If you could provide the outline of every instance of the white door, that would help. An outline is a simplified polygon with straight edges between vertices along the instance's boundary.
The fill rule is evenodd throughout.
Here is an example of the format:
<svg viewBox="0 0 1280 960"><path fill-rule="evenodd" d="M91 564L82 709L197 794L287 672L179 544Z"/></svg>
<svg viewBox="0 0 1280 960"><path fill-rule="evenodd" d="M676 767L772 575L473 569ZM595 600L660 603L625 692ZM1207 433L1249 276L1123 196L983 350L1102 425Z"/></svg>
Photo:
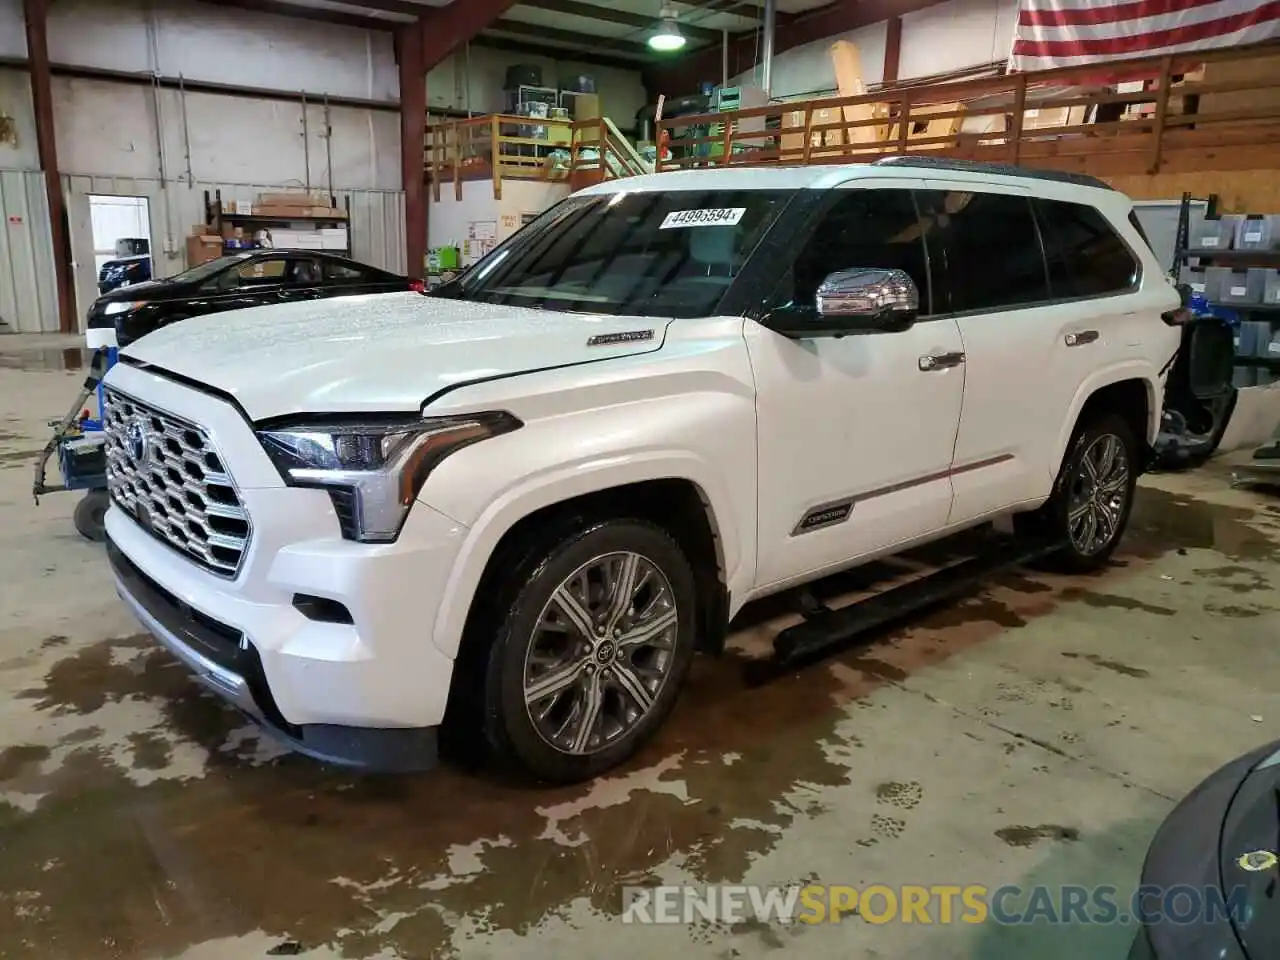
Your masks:
<svg viewBox="0 0 1280 960"><path fill-rule="evenodd" d="M757 383L759 507L757 585L762 592L841 566L944 528L953 498L950 471L964 388L963 346L955 319L924 317L904 331L845 336L841 338L790 339L751 321L747 324L746 341ZM861 267L903 268L916 282L926 305L928 287L925 256L909 181L859 181L856 189L841 189L801 250L772 302L777 307L811 308L818 283L834 270Z"/></svg>
<svg viewBox="0 0 1280 960"><path fill-rule="evenodd" d="M1080 386L1109 360L1123 356L1135 324L1131 290L1138 276L1138 262L1095 208L1037 199L1016 187L992 187L928 179L918 199L923 217L930 223L929 242L935 287L958 322L966 358L965 395L953 466L954 502L950 523L963 523L1045 498L1052 488L1062 430Z"/></svg>

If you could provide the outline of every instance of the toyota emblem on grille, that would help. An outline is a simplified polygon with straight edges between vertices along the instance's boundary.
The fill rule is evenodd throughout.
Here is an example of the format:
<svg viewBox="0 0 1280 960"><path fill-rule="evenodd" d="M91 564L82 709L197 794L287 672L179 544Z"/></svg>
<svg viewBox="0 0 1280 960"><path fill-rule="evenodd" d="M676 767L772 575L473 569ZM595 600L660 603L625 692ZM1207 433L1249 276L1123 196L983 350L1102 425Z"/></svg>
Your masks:
<svg viewBox="0 0 1280 960"><path fill-rule="evenodd" d="M142 421L135 419L127 426L126 437L129 452L136 463L142 464L147 456L149 444L145 427Z"/></svg>

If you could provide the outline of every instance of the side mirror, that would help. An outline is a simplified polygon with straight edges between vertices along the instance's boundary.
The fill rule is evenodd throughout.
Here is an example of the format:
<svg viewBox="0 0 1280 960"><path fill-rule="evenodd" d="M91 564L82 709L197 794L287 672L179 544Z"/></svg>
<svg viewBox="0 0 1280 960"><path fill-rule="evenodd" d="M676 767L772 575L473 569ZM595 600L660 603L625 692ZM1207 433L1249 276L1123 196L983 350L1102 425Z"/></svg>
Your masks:
<svg viewBox="0 0 1280 960"><path fill-rule="evenodd" d="M903 331L916 321L919 308L919 292L912 278L902 270L875 268L850 268L832 273L823 280L816 293L816 310L789 312L774 318L769 325L778 332L791 338L836 337L852 334Z"/></svg>

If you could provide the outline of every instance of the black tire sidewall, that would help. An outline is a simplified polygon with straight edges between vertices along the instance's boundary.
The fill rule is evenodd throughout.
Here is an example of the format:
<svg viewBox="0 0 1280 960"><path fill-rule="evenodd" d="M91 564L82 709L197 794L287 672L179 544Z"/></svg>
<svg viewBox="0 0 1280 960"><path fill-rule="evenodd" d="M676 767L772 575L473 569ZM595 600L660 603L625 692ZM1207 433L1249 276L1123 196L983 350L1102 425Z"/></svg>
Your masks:
<svg viewBox="0 0 1280 960"><path fill-rule="evenodd" d="M105 514L109 506L109 500L105 491L92 490L83 496L76 506L73 515L73 522L78 532L85 538L94 542L103 542L105 538Z"/></svg>
<svg viewBox="0 0 1280 960"><path fill-rule="evenodd" d="M503 760L540 781L567 783L590 778L625 761L649 739L673 708L691 664L696 641L696 584L691 566L676 542L663 529L641 520L603 520L558 538L550 537L545 551L535 551L529 562L512 573L515 601L500 627L489 656L485 688L485 723L489 741ZM607 749L584 756L567 754L546 743L533 725L524 704L524 669L528 646L539 618L552 593L577 569L600 555L626 551L640 554L658 567L667 578L673 592L678 618L676 649L670 673L650 713Z"/></svg>
<svg viewBox="0 0 1280 960"><path fill-rule="evenodd" d="M1137 439L1129 423L1117 415L1108 414L1093 419L1082 425L1075 435L1056 482L1049 510L1051 533L1063 539L1064 545L1060 557L1069 568L1080 571L1092 570L1105 565L1123 538L1133 507L1138 476L1140 471L1141 455ZM1070 537L1068 519L1071 489L1085 453L1101 437L1108 434L1116 436L1123 444L1129 467L1124 501L1116 532L1105 548L1093 554L1086 554L1078 550Z"/></svg>

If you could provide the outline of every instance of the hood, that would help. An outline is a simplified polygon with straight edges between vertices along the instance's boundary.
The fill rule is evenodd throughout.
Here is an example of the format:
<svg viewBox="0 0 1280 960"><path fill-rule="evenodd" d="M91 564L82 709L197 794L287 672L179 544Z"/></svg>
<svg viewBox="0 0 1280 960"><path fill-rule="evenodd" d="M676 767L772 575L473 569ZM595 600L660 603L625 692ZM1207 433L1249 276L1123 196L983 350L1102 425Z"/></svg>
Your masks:
<svg viewBox="0 0 1280 960"><path fill-rule="evenodd" d="M140 299L139 294L145 294L156 291L169 285L166 280L148 280L142 282L114 289L99 296L95 302L131 301Z"/></svg>
<svg viewBox="0 0 1280 960"><path fill-rule="evenodd" d="M246 309L185 320L148 334L124 350L124 356L209 386L234 397L252 420L307 413L400 412L418 410L427 398L451 386L528 371L651 352L661 348L667 320L562 313L421 296L414 292L343 297ZM589 346L592 337L652 330L652 337Z"/></svg>

